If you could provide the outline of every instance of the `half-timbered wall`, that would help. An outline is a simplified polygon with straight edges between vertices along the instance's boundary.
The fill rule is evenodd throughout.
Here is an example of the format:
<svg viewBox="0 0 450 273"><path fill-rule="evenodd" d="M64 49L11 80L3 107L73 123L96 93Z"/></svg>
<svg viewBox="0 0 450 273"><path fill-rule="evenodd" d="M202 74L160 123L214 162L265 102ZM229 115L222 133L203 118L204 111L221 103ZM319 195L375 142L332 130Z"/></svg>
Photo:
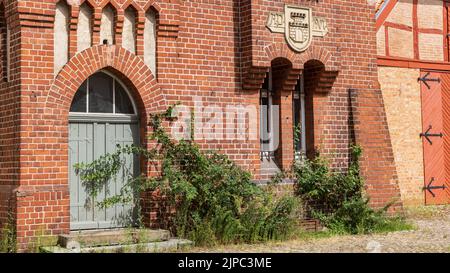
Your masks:
<svg viewBox="0 0 450 273"><path fill-rule="evenodd" d="M449 15L448 0L385 0L379 8L377 15L377 46L379 81L384 99L391 141L393 146L396 170L397 171L402 199L405 205L417 205L425 203L424 185L428 185L426 179L431 175L425 174L424 152L427 148L428 142L424 142L419 136L424 130L423 118L428 106L423 105L423 95L424 90L422 81L417 80L422 76L427 74L423 71L438 71L443 72L450 71L448 48L449 40L447 36L448 30Z"/></svg>
<svg viewBox="0 0 450 273"><path fill-rule="evenodd" d="M385 9L392 9L382 24L377 25L378 55L393 58L402 58L429 61L444 61L449 58L446 54L447 32L447 16L446 12L445 1L439 0L392 0L387 2ZM396 3L393 7L389 6L394 2Z"/></svg>

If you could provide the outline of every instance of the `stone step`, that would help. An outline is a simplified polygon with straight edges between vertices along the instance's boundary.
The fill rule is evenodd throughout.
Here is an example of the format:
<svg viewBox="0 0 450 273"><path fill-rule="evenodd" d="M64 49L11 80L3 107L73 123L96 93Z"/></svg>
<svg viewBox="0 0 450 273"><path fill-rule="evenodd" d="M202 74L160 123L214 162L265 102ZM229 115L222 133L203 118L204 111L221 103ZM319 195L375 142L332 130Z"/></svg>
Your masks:
<svg viewBox="0 0 450 273"><path fill-rule="evenodd" d="M59 246L43 247L40 249L42 253L151 253L172 252L183 251L193 246L193 244L191 241L179 239L172 239L162 242L157 242L134 244L128 244L108 246L87 247L81 248L70 249Z"/></svg>
<svg viewBox="0 0 450 273"><path fill-rule="evenodd" d="M266 175L275 175L279 173L280 171L280 169L261 169L261 174Z"/></svg>
<svg viewBox="0 0 450 273"><path fill-rule="evenodd" d="M159 242L168 241L171 237L170 232L165 230L151 230L129 229L118 229L114 230L88 231L73 232L68 235L60 235L58 239L58 246L68 249L76 249L89 247L110 246L126 244L137 244Z"/></svg>

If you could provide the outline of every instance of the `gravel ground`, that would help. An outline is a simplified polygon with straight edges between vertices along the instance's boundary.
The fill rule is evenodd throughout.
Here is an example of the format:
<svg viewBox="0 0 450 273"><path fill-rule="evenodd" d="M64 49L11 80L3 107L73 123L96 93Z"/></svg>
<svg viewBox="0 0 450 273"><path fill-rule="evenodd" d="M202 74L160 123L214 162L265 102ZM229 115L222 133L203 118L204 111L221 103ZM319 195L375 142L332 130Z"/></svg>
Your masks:
<svg viewBox="0 0 450 273"><path fill-rule="evenodd" d="M352 236L337 236L329 238L297 240L279 243L274 243L254 245L248 245L224 246L206 249L202 248L195 248L190 251L195 252L214 252L225 253L229 252L254 253L368 253L427 253L431 252L436 253L450 253L450 206L443 207L425 207L407 211L408 218L416 226L415 230L396 232L384 234Z"/></svg>

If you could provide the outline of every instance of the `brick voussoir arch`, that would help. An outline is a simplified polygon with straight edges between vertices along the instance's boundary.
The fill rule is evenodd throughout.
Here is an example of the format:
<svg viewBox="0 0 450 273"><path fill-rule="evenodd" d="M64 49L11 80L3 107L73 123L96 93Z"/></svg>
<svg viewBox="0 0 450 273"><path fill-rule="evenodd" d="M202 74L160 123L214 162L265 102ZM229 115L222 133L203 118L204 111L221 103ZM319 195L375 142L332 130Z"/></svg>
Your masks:
<svg viewBox="0 0 450 273"><path fill-rule="evenodd" d="M134 1L132 0L129 0L125 1L122 5L122 10L124 10L124 11L130 7L132 7L139 13L145 12L144 11L144 9Z"/></svg>
<svg viewBox="0 0 450 273"><path fill-rule="evenodd" d="M302 70L304 68L304 64L312 60L316 60L321 62L325 67L325 71L338 71L338 68L333 64L332 59L332 54L326 49L318 45L314 45L310 46L307 50L301 53L296 53L289 49L286 45L282 45L273 43L265 47L267 67L270 67L270 62L277 58L284 58L288 60L292 63L294 69L298 69Z"/></svg>
<svg viewBox="0 0 450 273"><path fill-rule="evenodd" d="M113 0L103 0L98 6L103 9L104 8L109 4L110 4L117 10L115 11L119 11L121 7L121 6L117 1Z"/></svg>
<svg viewBox="0 0 450 273"><path fill-rule="evenodd" d="M143 8L146 13L150 8L152 8L159 13L161 12L161 8L160 1L152 0L150 1L148 1L146 5ZM180 2L178 1L173 1L174 4L178 4Z"/></svg>
<svg viewBox="0 0 450 273"><path fill-rule="evenodd" d="M74 2L78 4L77 6L81 6L82 4L87 3L93 8L97 7L98 6L96 2L93 0L80 0L78 3L74 1L67 1L67 3L73 6L74 4ZM53 0L56 2L54 3L58 3L61 0Z"/></svg>
<svg viewBox="0 0 450 273"><path fill-rule="evenodd" d="M132 85L129 89L132 89L134 98L143 114L147 115L151 112L162 109L150 109L150 105L155 105L155 99L158 98L164 101L156 103L162 107L165 107L165 100L161 93L159 85L151 71L141 58L122 48L115 46L99 45L90 48L74 56L63 68L56 77L49 91L46 102L46 110L55 110L61 114L68 115L73 98L78 89L87 78L96 72L102 69L111 69L123 75L118 75L126 78ZM54 106L58 106L57 110Z"/></svg>

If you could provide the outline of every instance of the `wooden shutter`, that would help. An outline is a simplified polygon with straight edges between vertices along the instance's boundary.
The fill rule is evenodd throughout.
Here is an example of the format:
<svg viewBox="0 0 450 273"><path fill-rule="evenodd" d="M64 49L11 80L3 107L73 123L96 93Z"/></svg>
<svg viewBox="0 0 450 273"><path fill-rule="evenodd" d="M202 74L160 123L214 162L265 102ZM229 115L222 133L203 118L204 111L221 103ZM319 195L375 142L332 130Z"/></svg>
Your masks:
<svg viewBox="0 0 450 273"><path fill-rule="evenodd" d="M450 163L449 148L450 126L450 113L449 108L445 109L447 104L450 105L450 95L447 99L448 93L444 87L447 83L444 84L444 79L450 78L438 72L422 72L421 77L422 117L423 127L423 131L421 135L423 139L424 157L424 166L425 184L424 188L426 205L447 204L449 200L448 189L448 173L447 168Z"/></svg>
<svg viewBox="0 0 450 273"><path fill-rule="evenodd" d="M443 125L444 157L445 180L443 184L445 186L444 193L444 198L446 198L443 203L446 204L450 204L450 73L442 73L441 76L442 108L443 121Z"/></svg>

